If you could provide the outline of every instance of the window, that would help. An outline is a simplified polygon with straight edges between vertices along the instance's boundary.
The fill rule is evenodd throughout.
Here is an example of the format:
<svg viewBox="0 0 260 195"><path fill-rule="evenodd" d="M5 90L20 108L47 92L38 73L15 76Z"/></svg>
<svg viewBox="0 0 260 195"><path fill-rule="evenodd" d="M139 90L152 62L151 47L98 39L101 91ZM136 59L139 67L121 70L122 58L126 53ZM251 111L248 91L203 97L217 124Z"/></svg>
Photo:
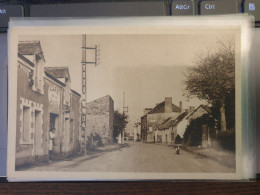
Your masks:
<svg viewBox="0 0 260 195"><path fill-rule="evenodd" d="M50 122L49 126L50 124L49 128L50 130L54 128L57 130L58 130L58 115L51 113L50 114Z"/></svg>
<svg viewBox="0 0 260 195"><path fill-rule="evenodd" d="M25 142L30 142L30 108L25 106L23 106L23 112L22 127L22 140Z"/></svg>
<svg viewBox="0 0 260 195"><path fill-rule="evenodd" d="M19 129L20 134L19 138L20 140L20 144L33 144L37 141L40 140L39 144L41 142L42 128L43 121L42 117L43 109L43 105L32 101L28 99L24 98L20 98L19 117ZM37 136L39 137L34 137Z"/></svg>
<svg viewBox="0 0 260 195"><path fill-rule="evenodd" d="M44 66L45 62L43 58L40 54L35 54L34 57L33 61L34 65L34 69L31 72L29 76L30 81L29 86L31 86L33 90L42 94L44 94L43 85L44 87L44 76L43 78L44 70ZM26 57L28 58L27 55Z"/></svg>

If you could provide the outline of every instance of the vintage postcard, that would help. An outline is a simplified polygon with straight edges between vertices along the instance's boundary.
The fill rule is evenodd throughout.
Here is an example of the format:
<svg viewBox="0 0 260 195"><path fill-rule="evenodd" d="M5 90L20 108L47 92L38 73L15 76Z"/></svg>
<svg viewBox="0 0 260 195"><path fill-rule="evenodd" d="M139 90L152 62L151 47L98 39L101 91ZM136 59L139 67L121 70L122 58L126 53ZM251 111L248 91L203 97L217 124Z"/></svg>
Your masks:
<svg viewBox="0 0 260 195"><path fill-rule="evenodd" d="M177 21L170 18L145 18L77 19L71 19L65 24L64 19L48 20L13 21L9 33L9 112L8 179L13 180L140 180L163 179L241 179L243 174L242 153L242 125L241 88L243 84L242 69L246 56L246 48L248 20L243 17L237 19L218 17L206 18L181 18Z"/></svg>

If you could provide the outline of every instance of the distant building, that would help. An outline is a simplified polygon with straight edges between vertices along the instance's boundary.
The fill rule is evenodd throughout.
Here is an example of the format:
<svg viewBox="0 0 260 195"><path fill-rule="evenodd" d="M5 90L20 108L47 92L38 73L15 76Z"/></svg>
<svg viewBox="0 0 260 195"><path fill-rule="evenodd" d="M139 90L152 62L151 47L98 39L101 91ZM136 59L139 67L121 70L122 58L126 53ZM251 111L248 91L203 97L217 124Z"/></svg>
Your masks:
<svg viewBox="0 0 260 195"><path fill-rule="evenodd" d="M182 138L188 124L188 120L184 118L188 115L188 111L186 111L182 113L176 118L177 117L170 117L167 119L161 124L160 124L155 132L155 134L157 138L156 142L161 141L159 142L166 143L170 143L174 142L177 135L180 135ZM158 138L159 137L162 139L158 140Z"/></svg>
<svg viewBox="0 0 260 195"><path fill-rule="evenodd" d="M17 106L16 129L16 151L15 155L16 161L16 166L22 166L39 162L48 161L50 157L49 154L49 138L51 128L56 128L56 136L53 151L57 159L63 156L75 154L79 152L80 106L80 94L70 88L70 79L68 67L45 67L45 60L41 46L40 41L26 41L18 43L17 92Z"/></svg>
<svg viewBox="0 0 260 195"><path fill-rule="evenodd" d="M91 135L89 134L101 136L103 144L111 143L113 140L113 130L114 110L114 102L112 98L108 95L103 97L102 97L93 101L89 102L86 107L87 111L86 122L86 136L90 136Z"/></svg>
<svg viewBox="0 0 260 195"><path fill-rule="evenodd" d="M139 122L135 124L134 127L134 141L140 141L141 139L141 123Z"/></svg>
<svg viewBox="0 0 260 195"><path fill-rule="evenodd" d="M169 119L176 119L182 112L182 103L181 101L179 107L173 104L172 102L172 98L170 97L166 97L164 101L158 104L152 109L146 113L141 117L141 133L142 141L147 142L162 142L163 138L161 134L158 134L158 126L162 124L165 120ZM169 139L169 135L167 134L166 142L171 139ZM145 112L147 111L146 109Z"/></svg>

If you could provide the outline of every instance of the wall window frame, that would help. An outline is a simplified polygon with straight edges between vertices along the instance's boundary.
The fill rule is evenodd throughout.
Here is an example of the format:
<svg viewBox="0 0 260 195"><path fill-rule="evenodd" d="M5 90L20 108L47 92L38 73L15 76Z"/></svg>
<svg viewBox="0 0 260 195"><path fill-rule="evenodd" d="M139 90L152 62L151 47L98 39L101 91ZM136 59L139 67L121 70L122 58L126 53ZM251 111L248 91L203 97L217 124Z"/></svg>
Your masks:
<svg viewBox="0 0 260 195"><path fill-rule="evenodd" d="M41 116L40 123L43 124L43 105L25 98L20 98L20 114L19 118L20 124L20 144L23 145L30 145L34 144L35 128L35 113L36 111L41 113ZM41 129L41 133L43 131L42 127Z"/></svg>

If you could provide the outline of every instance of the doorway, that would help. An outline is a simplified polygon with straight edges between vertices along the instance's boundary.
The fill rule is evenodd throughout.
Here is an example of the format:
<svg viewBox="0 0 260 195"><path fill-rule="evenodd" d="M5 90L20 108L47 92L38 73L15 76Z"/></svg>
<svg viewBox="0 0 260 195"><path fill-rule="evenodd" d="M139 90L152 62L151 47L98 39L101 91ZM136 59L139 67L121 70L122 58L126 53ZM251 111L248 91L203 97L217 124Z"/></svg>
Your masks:
<svg viewBox="0 0 260 195"><path fill-rule="evenodd" d="M59 127L58 123L59 115L52 113L50 113L50 117L49 130L48 134L49 138L48 148L49 150L49 158L53 160L54 160L58 159L60 150L59 152L60 145L59 147L60 142L58 141L59 135ZM54 128L56 129L55 133L55 137L51 142L50 137L50 131Z"/></svg>
<svg viewBox="0 0 260 195"><path fill-rule="evenodd" d="M49 130L52 130L50 129L55 128L56 129L56 133L57 133L58 127L58 115L56 114L50 113L50 123Z"/></svg>

